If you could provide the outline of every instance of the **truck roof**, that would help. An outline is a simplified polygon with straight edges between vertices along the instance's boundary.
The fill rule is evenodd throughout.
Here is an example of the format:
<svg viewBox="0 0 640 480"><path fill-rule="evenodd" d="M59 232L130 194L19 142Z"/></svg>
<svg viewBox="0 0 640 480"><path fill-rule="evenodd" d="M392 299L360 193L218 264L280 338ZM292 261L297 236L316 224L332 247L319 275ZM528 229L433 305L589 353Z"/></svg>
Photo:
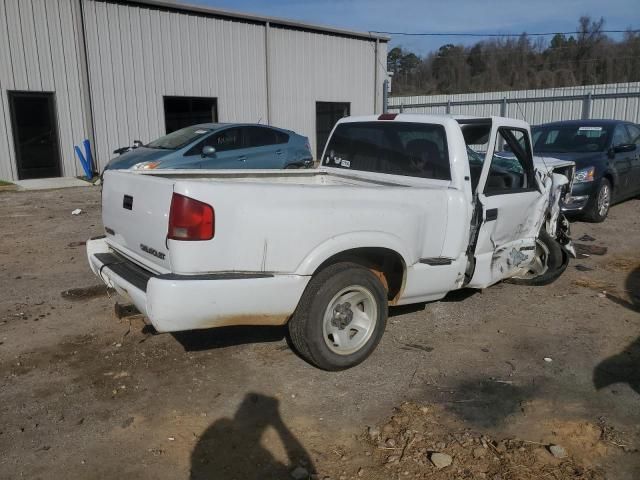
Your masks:
<svg viewBox="0 0 640 480"><path fill-rule="evenodd" d="M478 116L442 114L399 113L388 113L379 115L356 116L346 117L341 120L337 123L356 122L385 121L398 121L422 123L446 123L446 121L454 121L458 123L489 123L526 129L530 128L529 124L523 120L497 116L482 117Z"/></svg>

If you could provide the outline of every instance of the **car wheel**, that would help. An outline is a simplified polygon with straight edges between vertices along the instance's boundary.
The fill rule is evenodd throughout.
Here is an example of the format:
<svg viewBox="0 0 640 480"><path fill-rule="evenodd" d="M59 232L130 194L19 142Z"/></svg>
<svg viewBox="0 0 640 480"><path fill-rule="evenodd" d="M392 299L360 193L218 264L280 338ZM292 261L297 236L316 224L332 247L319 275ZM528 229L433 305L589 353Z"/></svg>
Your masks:
<svg viewBox="0 0 640 480"><path fill-rule="evenodd" d="M586 208L584 216L586 220L596 223L603 222L607 217L611 205L612 193L612 189L611 184L608 179L603 178L600 182L595 194L590 198Z"/></svg>
<svg viewBox="0 0 640 480"><path fill-rule="evenodd" d="M364 361L376 347L384 333L388 312L387 293L379 278L368 269L355 263L345 262L332 265L321 271L311 279L288 326L292 344L300 355L314 365L324 370L335 371L350 368Z"/></svg>
<svg viewBox="0 0 640 480"><path fill-rule="evenodd" d="M538 286L547 285L555 281L566 269L569 261L569 257L562 249L559 243L546 232L542 230L536 241L536 248L534 260L526 272L508 279L507 282L522 285L527 285Z"/></svg>

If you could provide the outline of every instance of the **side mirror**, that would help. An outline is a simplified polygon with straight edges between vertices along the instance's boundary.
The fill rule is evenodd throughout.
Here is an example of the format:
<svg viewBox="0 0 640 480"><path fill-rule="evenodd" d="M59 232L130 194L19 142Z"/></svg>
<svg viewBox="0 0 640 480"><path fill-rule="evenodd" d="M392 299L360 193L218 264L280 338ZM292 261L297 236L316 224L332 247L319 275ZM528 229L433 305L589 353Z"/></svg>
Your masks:
<svg viewBox="0 0 640 480"><path fill-rule="evenodd" d="M134 140L133 143L133 148L137 148L143 146L143 145L142 141L138 140Z"/></svg>
<svg viewBox="0 0 640 480"><path fill-rule="evenodd" d="M630 143L632 144L620 144L613 147L613 152L618 153L631 152L636 150L636 144Z"/></svg>
<svg viewBox="0 0 640 480"><path fill-rule="evenodd" d="M205 157L211 157L215 156L216 152L216 150L213 146L207 145L203 147L202 152L202 156Z"/></svg>

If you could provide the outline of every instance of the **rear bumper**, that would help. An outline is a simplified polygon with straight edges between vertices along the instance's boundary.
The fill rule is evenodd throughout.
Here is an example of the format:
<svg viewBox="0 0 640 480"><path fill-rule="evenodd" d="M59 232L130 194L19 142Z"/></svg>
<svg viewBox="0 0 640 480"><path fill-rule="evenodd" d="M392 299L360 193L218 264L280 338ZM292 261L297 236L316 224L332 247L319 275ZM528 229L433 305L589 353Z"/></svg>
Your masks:
<svg viewBox="0 0 640 480"><path fill-rule="evenodd" d="M159 275L149 271L111 250L103 239L95 239L87 242L87 254L91 269L103 282L131 301L150 321L159 333L235 325L284 325L293 312L309 280L308 276L255 273L220 273L201 275L181 275L171 274Z"/></svg>

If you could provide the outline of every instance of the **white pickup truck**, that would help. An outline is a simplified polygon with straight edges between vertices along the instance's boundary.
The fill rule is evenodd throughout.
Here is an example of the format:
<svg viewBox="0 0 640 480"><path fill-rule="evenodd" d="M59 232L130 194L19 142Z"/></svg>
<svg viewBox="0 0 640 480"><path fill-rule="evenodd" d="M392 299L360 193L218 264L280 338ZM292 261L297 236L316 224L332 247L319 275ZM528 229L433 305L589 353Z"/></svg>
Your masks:
<svg viewBox="0 0 640 480"><path fill-rule="evenodd" d="M90 267L106 284L131 300L160 333L234 325L288 325L291 340L300 355L321 369L336 370L351 367L364 360L377 345L385 329L388 306L438 300L453 290L466 287L483 288L508 278L527 285L553 282L566 267L571 249L567 223L558 210L561 199L570 189L573 164L532 157L529 125L522 121L497 117L477 118L400 114L344 118L334 128L317 169L300 171L208 171L202 170L106 171L102 194L103 221L106 235L86 242Z"/></svg>

